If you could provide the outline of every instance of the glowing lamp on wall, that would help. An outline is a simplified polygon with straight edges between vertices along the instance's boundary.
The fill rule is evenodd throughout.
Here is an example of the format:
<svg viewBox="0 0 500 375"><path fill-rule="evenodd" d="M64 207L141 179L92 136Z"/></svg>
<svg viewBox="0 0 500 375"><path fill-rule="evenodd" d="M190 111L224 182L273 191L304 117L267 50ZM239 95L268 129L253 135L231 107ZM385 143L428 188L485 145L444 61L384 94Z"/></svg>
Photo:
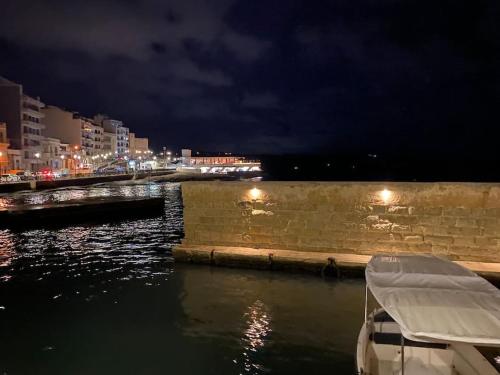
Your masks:
<svg viewBox="0 0 500 375"><path fill-rule="evenodd" d="M383 202L387 204L388 203L392 200L393 194L392 192L385 188L385 189L380 192L380 196Z"/></svg>
<svg viewBox="0 0 500 375"><path fill-rule="evenodd" d="M250 197L254 200L260 199L262 196L262 191L259 189L255 187L251 189L249 193Z"/></svg>

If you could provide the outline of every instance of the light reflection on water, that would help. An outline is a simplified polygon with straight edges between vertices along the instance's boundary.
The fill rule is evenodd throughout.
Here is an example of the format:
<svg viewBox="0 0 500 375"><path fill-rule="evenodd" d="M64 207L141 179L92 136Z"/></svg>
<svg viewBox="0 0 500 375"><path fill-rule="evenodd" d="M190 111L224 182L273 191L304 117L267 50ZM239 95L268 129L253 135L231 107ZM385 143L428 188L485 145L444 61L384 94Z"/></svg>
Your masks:
<svg viewBox="0 0 500 375"><path fill-rule="evenodd" d="M181 302L185 318L179 324L185 336L196 342L218 347L223 356L231 359L232 367L220 372L226 374L249 374L256 375L272 373L301 374L352 374L354 366L353 356L358 332L363 320L364 285L363 280L327 281L305 275L275 273L204 267L198 267L194 272L191 266L176 265L177 276L182 278Z"/></svg>
<svg viewBox="0 0 500 375"><path fill-rule="evenodd" d="M178 184L153 185L109 185L30 193L20 193L1 197L10 205L37 202L49 202L100 196L160 196L165 198L165 214L161 217L93 225L80 225L52 230L0 231L0 374L204 374L302 374L306 372L317 374L351 374L356 335L362 320L364 287L361 281L330 283L312 277L183 265L173 266L170 248L182 238L182 203Z"/></svg>
<svg viewBox="0 0 500 375"><path fill-rule="evenodd" d="M245 314L247 327L244 332L243 340L243 360L244 368L247 373L255 373L257 374L267 370L262 364L259 364L254 354L265 345L267 336L271 333L271 318L267 307L262 301L257 300L250 306Z"/></svg>
<svg viewBox="0 0 500 375"><path fill-rule="evenodd" d="M7 231L0 231L0 267L6 267L10 265L11 261L15 254L14 239L14 235Z"/></svg>
<svg viewBox="0 0 500 375"><path fill-rule="evenodd" d="M143 197L148 196L155 197L162 196L167 186L178 189L180 184L169 184L139 183L130 185L115 183L113 184L100 184L89 187L71 187L52 190L40 191L30 192L32 191L24 191L11 194L4 194L0 195L0 207L5 208L26 204L31 205L82 199L100 197Z"/></svg>
<svg viewBox="0 0 500 375"><path fill-rule="evenodd" d="M33 270L38 268L42 269L54 265L55 259L59 262L68 262L68 273L74 272L80 275L86 272L94 274L101 272L110 273L109 269L123 271L123 267L131 267L130 275L120 275L119 278L127 278L139 274L147 273L150 268L143 266L139 272L132 267L143 263L163 265L171 262L170 249L175 243L179 242L182 235L182 207L179 184L146 185L106 185L83 188L79 187L37 192L24 192L3 196L3 204L10 206L29 204L38 204L96 197L143 197L147 196L164 197L166 209L163 217L107 223L99 225L81 225L51 230L45 229L38 229L23 231L0 230L0 280L5 280L16 274L19 267L29 267Z"/></svg>

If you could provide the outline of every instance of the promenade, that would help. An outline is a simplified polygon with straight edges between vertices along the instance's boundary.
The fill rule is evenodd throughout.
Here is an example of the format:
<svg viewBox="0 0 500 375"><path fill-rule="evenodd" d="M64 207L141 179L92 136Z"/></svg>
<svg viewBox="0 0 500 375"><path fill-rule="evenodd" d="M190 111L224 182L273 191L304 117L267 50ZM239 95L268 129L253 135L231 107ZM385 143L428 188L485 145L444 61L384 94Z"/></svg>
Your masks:
<svg viewBox="0 0 500 375"><path fill-rule="evenodd" d="M62 187L75 186L86 186L103 183L118 181L139 181L146 180L159 183L164 182L198 181L217 180L235 180L239 176L211 173L197 173L184 171L180 172L172 170L156 170L152 171L141 171L135 174L129 173L124 174L94 175L42 180L34 180L10 183L0 183L0 193L8 193L26 190L41 190L54 189Z"/></svg>

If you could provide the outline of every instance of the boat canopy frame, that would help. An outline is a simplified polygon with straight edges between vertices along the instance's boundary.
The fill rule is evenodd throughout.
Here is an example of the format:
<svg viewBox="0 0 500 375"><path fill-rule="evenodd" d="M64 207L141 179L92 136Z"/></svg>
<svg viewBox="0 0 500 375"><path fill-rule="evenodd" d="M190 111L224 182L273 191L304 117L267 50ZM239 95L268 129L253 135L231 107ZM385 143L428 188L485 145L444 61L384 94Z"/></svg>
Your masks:
<svg viewBox="0 0 500 375"><path fill-rule="evenodd" d="M430 255L374 255L368 264L365 272L367 285L365 309L365 322L367 318L368 289L382 308L389 314L400 327L403 336L408 340L437 343L464 343L482 346L500 346L500 291L490 283L473 272L451 261Z"/></svg>

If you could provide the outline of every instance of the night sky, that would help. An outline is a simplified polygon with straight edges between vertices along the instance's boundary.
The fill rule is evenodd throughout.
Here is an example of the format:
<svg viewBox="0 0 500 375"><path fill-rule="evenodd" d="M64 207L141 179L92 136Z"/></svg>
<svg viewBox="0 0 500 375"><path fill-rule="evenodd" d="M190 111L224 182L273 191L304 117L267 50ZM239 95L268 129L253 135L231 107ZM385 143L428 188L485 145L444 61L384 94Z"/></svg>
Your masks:
<svg viewBox="0 0 500 375"><path fill-rule="evenodd" d="M103 0L2 0L0 14L0 75L24 84L26 92L43 100L88 115L105 113L122 120L140 136L149 136L152 146L249 153L371 152L381 154L496 154L500 139L495 134L500 124L500 1L429 1L419 0L321 1L223 0L219 1Z"/></svg>

